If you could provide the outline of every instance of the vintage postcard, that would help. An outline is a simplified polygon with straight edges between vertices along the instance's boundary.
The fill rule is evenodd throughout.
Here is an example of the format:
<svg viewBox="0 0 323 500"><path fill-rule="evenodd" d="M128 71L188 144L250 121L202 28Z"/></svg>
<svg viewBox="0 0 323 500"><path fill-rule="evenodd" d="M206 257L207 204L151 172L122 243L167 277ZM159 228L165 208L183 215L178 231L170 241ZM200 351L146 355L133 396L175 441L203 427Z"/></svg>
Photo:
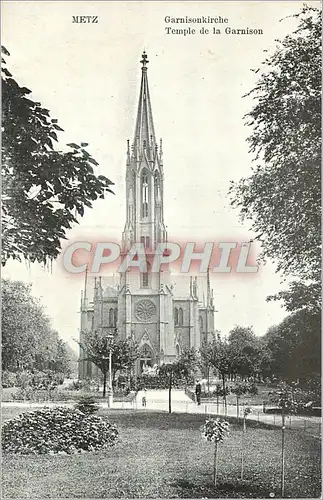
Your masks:
<svg viewBox="0 0 323 500"><path fill-rule="evenodd" d="M66 498L318 498L321 494L321 303L320 299L321 203L321 2L289 1L6 1L2 2L2 474L2 497L19 499Z"/></svg>

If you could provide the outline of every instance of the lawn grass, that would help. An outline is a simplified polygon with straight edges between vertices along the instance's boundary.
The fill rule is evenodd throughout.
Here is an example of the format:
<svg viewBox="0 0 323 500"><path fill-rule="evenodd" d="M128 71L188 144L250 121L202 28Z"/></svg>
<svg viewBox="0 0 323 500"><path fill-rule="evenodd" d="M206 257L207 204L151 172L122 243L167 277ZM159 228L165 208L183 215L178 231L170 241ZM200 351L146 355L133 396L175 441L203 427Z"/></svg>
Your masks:
<svg viewBox="0 0 323 500"><path fill-rule="evenodd" d="M115 410L103 411L99 413L118 425L120 433L119 443L110 450L69 456L27 456L7 455L3 456L3 472L2 485L4 498L203 498L267 498L272 494L279 498L281 435L279 429L248 428L245 456L245 481L239 481L242 433L240 428L232 424L229 438L220 446L218 487L214 489L212 482L213 445L202 440L200 429L205 420L204 415L182 414L171 414L147 411ZM320 441L297 431L286 431L286 498L314 498L320 496ZM22 411L15 408L3 408L3 420Z"/></svg>

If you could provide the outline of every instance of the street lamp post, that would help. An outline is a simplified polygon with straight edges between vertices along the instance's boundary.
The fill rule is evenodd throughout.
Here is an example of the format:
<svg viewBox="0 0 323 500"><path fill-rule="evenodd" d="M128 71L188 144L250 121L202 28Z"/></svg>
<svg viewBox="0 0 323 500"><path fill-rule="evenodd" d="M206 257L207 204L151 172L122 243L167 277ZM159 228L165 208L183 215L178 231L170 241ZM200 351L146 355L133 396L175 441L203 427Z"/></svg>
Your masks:
<svg viewBox="0 0 323 500"><path fill-rule="evenodd" d="M109 379L108 396L107 400L109 409L113 404L113 396L112 377L112 339L115 337L112 335L108 335L108 337L110 340L109 359Z"/></svg>

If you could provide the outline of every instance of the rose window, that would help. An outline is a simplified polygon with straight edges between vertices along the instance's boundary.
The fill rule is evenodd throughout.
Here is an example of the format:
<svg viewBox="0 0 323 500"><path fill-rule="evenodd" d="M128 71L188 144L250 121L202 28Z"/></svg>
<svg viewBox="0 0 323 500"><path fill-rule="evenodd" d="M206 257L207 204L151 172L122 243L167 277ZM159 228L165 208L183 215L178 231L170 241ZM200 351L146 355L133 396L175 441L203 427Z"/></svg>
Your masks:
<svg viewBox="0 0 323 500"><path fill-rule="evenodd" d="M139 302L138 303L136 307L136 317L140 320L145 321L149 320L152 316L154 316L156 312L156 308L154 304L149 300L143 300Z"/></svg>

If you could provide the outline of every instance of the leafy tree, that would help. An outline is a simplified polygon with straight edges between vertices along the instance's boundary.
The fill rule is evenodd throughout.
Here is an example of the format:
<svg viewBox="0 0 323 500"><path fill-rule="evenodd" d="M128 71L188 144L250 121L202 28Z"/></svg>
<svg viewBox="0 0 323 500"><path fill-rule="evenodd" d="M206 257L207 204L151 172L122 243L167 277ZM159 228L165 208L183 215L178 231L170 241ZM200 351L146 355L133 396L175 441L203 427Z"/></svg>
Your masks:
<svg viewBox="0 0 323 500"><path fill-rule="evenodd" d="M103 397L106 397L106 389L107 379L110 367L110 351L111 353L111 365L112 379L110 382L111 385L117 371L120 370L132 367L135 360L139 355L139 349L137 344L130 338L124 339L120 339L116 334L112 335L107 333L103 333L100 331L95 330L83 332L82 341L77 341L84 352L84 359L92 362L101 370L103 377Z"/></svg>
<svg viewBox="0 0 323 500"><path fill-rule="evenodd" d="M58 132L62 131L56 120L51 118L48 110L30 98L31 90L18 84L6 66L6 61L2 59L2 239L2 261L4 265L9 258L45 263L59 255L61 248L61 240L66 238L66 233L77 220L77 216L83 216L85 207L91 208L93 202L99 198L104 198L105 192L111 192L112 182L104 176L94 174L93 166L99 165L86 149L87 143L67 145L67 153L54 147L58 141ZM9 56L8 50L2 48L3 55Z"/></svg>
<svg viewBox="0 0 323 500"><path fill-rule="evenodd" d="M181 353L177 359L178 371L185 379L187 385L196 371L198 366L198 358L197 353L194 347L190 348L184 347Z"/></svg>
<svg viewBox="0 0 323 500"><path fill-rule="evenodd" d="M212 367L211 358L211 350L209 346L209 342L205 341L203 341L201 346L199 350L199 366L203 374L207 376L208 386L208 391L210 394L210 372ZM215 330L214 335L219 337L220 333L220 332Z"/></svg>
<svg viewBox="0 0 323 500"><path fill-rule="evenodd" d="M258 393L258 390L255 384L252 384L244 382L238 382L231 388L231 392L236 395L236 402L237 418L239 418L239 401L242 395L249 394L254 395Z"/></svg>
<svg viewBox="0 0 323 500"><path fill-rule="evenodd" d="M284 498L285 488L285 416L289 414L293 414L297 413L299 403L295 397L295 392L294 387L289 385L282 381L275 392L272 396L272 400L276 402L278 406L281 410L282 422L281 431L282 429L282 443L281 466L281 498Z"/></svg>
<svg viewBox="0 0 323 500"><path fill-rule="evenodd" d="M49 369L67 374L70 357L65 344L59 337L57 332L52 329L50 321L38 300L31 295L31 285L23 282L5 279L1 280L2 288L2 369L11 371L28 370L34 369L43 371Z"/></svg>
<svg viewBox="0 0 323 500"><path fill-rule="evenodd" d="M276 51L266 57L261 68L254 71L260 74L256 87L246 95L253 98L255 104L246 117L246 125L253 128L249 138L250 151L257 163L250 177L241 179L239 183L231 186L232 205L240 208L242 219L251 220L251 226L262 246L262 258L276 260L278 271L297 277L288 290L268 299L283 299L288 310L293 311L305 308L316 311L320 308L320 253L321 238L320 234L321 210L321 10L306 6L295 16L299 21L299 27L277 44Z"/></svg>
<svg viewBox="0 0 323 500"><path fill-rule="evenodd" d="M205 350L209 349L208 359L214 371L219 373L222 380L223 397L226 411L227 407L227 403L226 396L227 394L226 379L230 372L230 348L228 343L222 339L219 334L214 334L212 341L208 343L208 347L205 346Z"/></svg>
<svg viewBox="0 0 323 500"><path fill-rule="evenodd" d="M158 372L158 376L162 379L164 378L168 380L169 398L169 414L172 410L171 399L171 394L172 388L174 383L183 379L184 378L187 384L190 378L196 369L198 364L198 360L196 350L193 348L185 348L184 346L182 353L172 362L165 363L160 366Z"/></svg>
<svg viewBox="0 0 323 500"><path fill-rule="evenodd" d="M230 368L231 374L235 376L238 375L244 378L249 378L258 375L259 367L258 360L259 362L259 349L260 351L259 341L256 337L251 327L245 327L237 326L230 331L228 339L229 349Z"/></svg>
<svg viewBox="0 0 323 500"><path fill-rule="evenodd" d="M104 335L96 330L94 331L89 331L83 332L82 340L78 342L78 343L84 352L84 360L89 361L96 365L101 370L103 377L103 397L107 396L106 395L106 387L110 364L110 351L112 357L112 339L110 335Z"/></svg>
<svg viewBox="0 0 323 500"><path fill-rule="evenodd" d="M215 446L214 451L214 459L213 476L214 486L218 485L217 484L217 475L218 453L218 445L228 436L229 432L229 422L225 420L217 419L207 419L202 429L202 437L210 442L214 442Z"/></svg>
<svg viewBox="0 0 323 500"><path fill-rule="evenodd" d="M259 371L259 377L260 381L264 381L264 379L268 379L272 378L272 372L271 368L273 360L272 354L267 345L266 338L266 334L258 338L259 346L259 351L258 355L259 357L258 361ZM271 329L268 329L268 333L269 331Z"/></svg>
<svg viewBox="0 0 323 500"><path fill-rule="evenodd" d="M306 385L306 381L320 374L321 370L321 318L319 314L313 314L305 309L291 314L278 325L270 328L265 336L266 347L270 354L270 368L271 374L281 380L290 381L294 381L299 380L301 383Z"/></svg>
<svg viewBox="0 0 323 500"><path fill-rule="evenodd" d="M117 371L129 370L133 367L134 363L138 358L140 354L139 344L131 339L132 338L122 339L116 337L113 342L112 357L112 364L113 382L114 382Z"/></svg>
<svg viewBox="0 0 323 500"><path fill-rule="evenodd" d="M213 393L215 395L216 399L217 409L217 413L219 413L219 398L222 397L224 398L225 396L229 395L230 392L228 387L225 388L225 392L222 385L218 383L217 382L215 389Z"/></svg>
<svg viewBox="0 0 323 500"><path fill-rule="evenodd" d="M56 346L52 361L51 367L54 371L63 373L67 375L71 374L71 362L70 351L66 343L61 339L57 338Z"/></svg>

